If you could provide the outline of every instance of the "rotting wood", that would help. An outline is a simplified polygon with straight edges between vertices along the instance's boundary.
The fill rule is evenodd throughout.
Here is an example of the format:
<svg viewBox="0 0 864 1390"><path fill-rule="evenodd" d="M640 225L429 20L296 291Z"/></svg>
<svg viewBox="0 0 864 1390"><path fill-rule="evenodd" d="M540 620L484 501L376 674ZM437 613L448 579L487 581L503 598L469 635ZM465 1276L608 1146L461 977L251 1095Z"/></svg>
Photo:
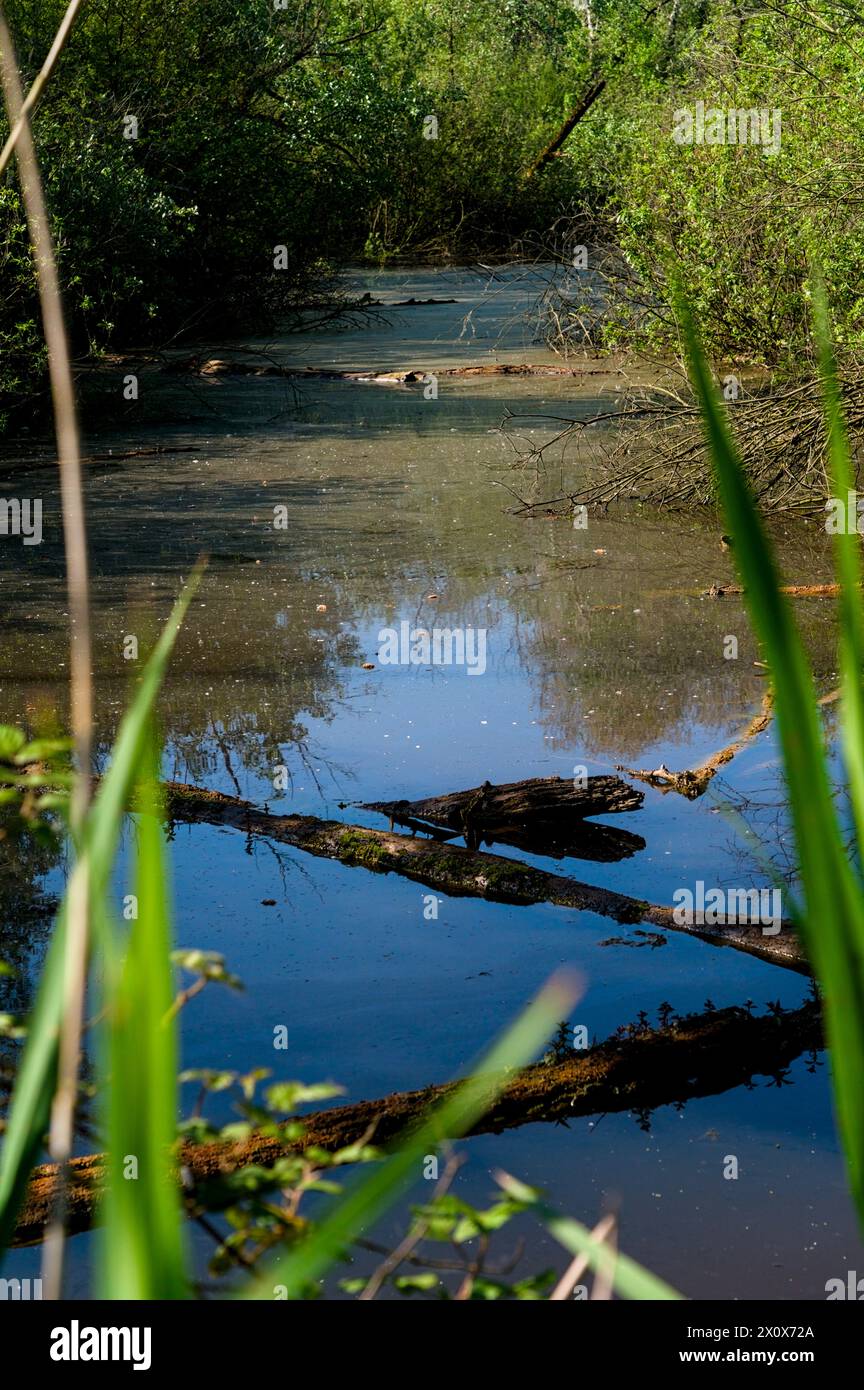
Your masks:
<svg viewBox="0 0 864 1390"><path fill-rule="evenodd" d="M760 1076L779 1076L803 1052L823 1048L819 1005L810 1001L797 1010L755 1017L739 1006L686 1017L658 1029L630 1030L558 1062L531 1065L518 1074L469 1133L494 1133L540 1121L564 1121L598 1113L647 1112L658 1107L722 1093ZM319 1111L303 1118L303 1138L284 1145L274 1138L257 1135L238 1143L205 1145L186 1142L178 1155L192 1212L196 1203L218 1205L218 1180L251 1164L270 1166L283 1154L317 1147L330 1153L365 1140L384 1148L428 1115L428 1110L450 1096L458 1081ZM105 1155L93 1154L73 1159L68 1198L68 1228L75 1232L89 1228L98 1217L98 1198L105 1179ZM43 1165L33 1171L12 1244L38 1243L52 1208L56 1182L56 1165Z"/></svg>
<svg viewBox="0 0 864 1390"><path fill-rule="evenodd" d="M185 453L201 453L200 445L158 445L149 447L143 447L122 451L111 451L93 454L82 457L82 463L116 463L124 460Z"/></svg>
<svg viewBox="0 0 864 1390"><path fill-rule="evenodd" d="M455 304L460 301L455 298L434 298L418 299L410 296L407 300L395 301L386 301L378 299L369 299L366 303L371 307L395 308L408 307L420 307Z"/></svg>
<svg viewBox="0 0 864 1390"><path fill-rule="evenodd" d="M759 924L720 918L716 924L679 922L672 909L537 868L523 862L481 851L310 816L275 815L239 798L178 783L165 783L166 811L172 822L221 825L290 845L311 854L381 873L395 872L451 896L470 896L517 905L549 904L608 917L622 924L638 925L646 921L663 930L683 932L720 946L730 946L800 973L809 973L807 961L791 923L784 921L775 935L765 934Z"/></svg>
<svg viewBox="0 0 864 1390"><path fill-rule="evenodd" d="M334 371L312 367L299 368L282 366L274 363L249 362L231 359L203 359L195 357L176 360L162 370L172 374L185 372L204 377L244 376L271 377L294 380L318 380L351 382L392 386L421 385L428 382L432 370L437 378L466 378L508 376L531 377L570 377L621 375L620 370L608 366L574 367L557 364L497 363L428 369L407 369L383 371Z"/></svg>
<svg viewBox="0 0 864 1390"><path fill-rule="evenodd" d="M639 770L617 765L617 769L638 780L645 782L663 792L674 791L691 800L703 795L711 781L721 767L730 761L770 724L773 710L773 692L769 690L764 695L759 713L754 716L736 740L712 755L696 768L674 773L662 764L655 770Z"/></svg>
<svg viewBox="0 0 864 1390"><path fill-rule="evenodd" d="M515 783L494 785L487 781L481 787L410 801L404 800L363 804L362 809L375 811L390 817L390 830L395 824L434 833L442 830L453 835L464 835L468 849L477 849L484 843L503 842L543 854L547 843L555 843L560 858L572 840L577 855L580 832L597 828L583 826L584 817L638 810L643 804L645 795L614 775L598 775L579 780L554 777L526 779ZM605 847L618 859L634 851L634 846L625 847L623 854L615 854L614 830ZM595 845L602 855L603 836ZM591 844L590 834L584 838Z"/></svg>
<svg viewBox="0 0 864 1390"><path fill-rule="evenodd" d="M800 584L779 586L778 593L790 597L838 597L841 592L841 586L835 582L824 584ZM733 584L720 586L715 584L705 592L706 597L719 598L727 596L739 596L745 594L746 590L743 586Z"/></svg>

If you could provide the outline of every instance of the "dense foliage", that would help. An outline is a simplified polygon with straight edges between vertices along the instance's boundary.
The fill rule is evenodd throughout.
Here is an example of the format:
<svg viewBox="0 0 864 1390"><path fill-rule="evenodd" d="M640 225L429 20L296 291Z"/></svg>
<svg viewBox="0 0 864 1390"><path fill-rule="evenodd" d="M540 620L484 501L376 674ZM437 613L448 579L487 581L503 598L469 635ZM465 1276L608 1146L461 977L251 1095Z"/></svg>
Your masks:
<svg viewBox="0 0 864 1390"><path fill-rule="evenodd" d="M264 327L280 312L313 299L331 264L399 256L501 254L519 246L541 256L575 240L610 247L624 268L600 335L605 343L640 340L668 346L671 323L666 273L670 252L683 270L711 353L792 367L808 353L803 270L808 240L817 241L832 290L840 345L857 346L861 325L858 135L862 124L862 24L848 0L787 0L745 7L736 0L446 0L142 0L132 11L113 0L87 0L35 120L75 350L80 354ZM0 188L3 294L0 300L0 424L42 389L44 369L32 266L16 177L11 171ZM781 112L783 141L773 155L754 145L675 143L674 111L696 104ZM26 84L38 71L63 11L65 0L11 0L8 11ZM599 79L605 84L560 149L528 178L524 175Z"/></svg>
<svg viewBox="0 0 864 1390"><path fill-rule="evenodd" d="M69 324L76 352L166 342L178 335L261 327L284 306L309 299L329 260L496 244L534 218L535 208L520 189L520 170L569 107L569 54L579 18L564 0L498 4L496 0L424 0L413 6L401 0L253 0L143 0L131 10L113 0L88 0L33 123L59 250ZM7 414L42 378L43 359L32 268L16 176L8 173L0 194L4 289L0 307L0 405ZM65 0L12 0L8 10L26 86L38 72L65 7Z"/></svg>
<svg viewBox="0 0 864 1390"><path fill-rule="evenodd" d="M708 349L714 357L758 362L792 375L809 370L811 353L806 285L808 250L816 248L829 285L840 349L860 348L863 331L861 273L863 244L860 214L864 17L847 0L781 0L763 5L690 3L666 9L668 28L678 30L663 59L652 44L629 50L607 99L577 128L568 145L568 158L593 171L606 190L607 240L623 253L630 290L618 297L615 314L602 327L605 342L633 341L634 333L656 346L667 346L673 337L667 271L672 256L690 297ZM677 143L673 135L676 113L701 101L707 110L764 112L779 147L739 141ZM615 17L599 64L611 71L620 48L620 5L606 6Z"/></svg>

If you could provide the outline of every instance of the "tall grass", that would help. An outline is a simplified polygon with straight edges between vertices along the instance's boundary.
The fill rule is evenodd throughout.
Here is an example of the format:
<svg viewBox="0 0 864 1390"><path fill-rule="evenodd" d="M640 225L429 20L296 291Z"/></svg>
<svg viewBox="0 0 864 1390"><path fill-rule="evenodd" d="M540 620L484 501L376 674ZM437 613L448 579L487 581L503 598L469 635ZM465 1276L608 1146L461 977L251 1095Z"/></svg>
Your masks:
<svg viewBox="0 0 864 1390"><path fill-rule="evenodd" d="M859 1221L864 1228L864 881L860 867L864 840L864 616L860 586L859 540L856 534L837 534L835 566L841 585L839 624L843 763L849 787L857 840L855 862L850 861L834 795L812 673L789 603L780 592L780 578L772 549L754 502L686 300L679 287L676 301L692 384L699 402L727 525L735 539L734 555L745 588L747 605L773 677L777 724L804 899L796 911L796 926L821 989L837 1117ZM830 336L826 296L820 275L814 275L810 286L814 328L824 386L825 416L834 493L845 500L853 475Z"/></svg>
<svg viewBox="0 0 864 1390"><path fill-rule="evenodd" d="M159 781L159 749L152 736L142 751L136 806L141 813L138 829L134 899L136 913L126 949L117 941L106 942L105 1007L107 1042L104 1078L107 1088L108 1179L99 1276L101 1296L111 1299L150 1299L181 1298L188 1294L180 1196L172 1161L178 1116L178 1049L172 1002L171 931L167 868L162 826L163 801Z"/></svg>
<svg viewBox="0 0 864 1390"><path fill-rule="evenodd" d="M70 896L74 891L76 876L85 872L90 880L89 923L96 944L104 948L107 939L106 901L123 819L141 774L154 704L179 627L200 580L200 573L195 574L182 594L144 670L138 690L122 722L109 767L82 827L78 854L61 907L39 983L35 1006L29 1021L27 1041L18 1071L0 1158L0 1261L15 1226L16 1216L32 1166L38 1161L58 1081L59 1038L67 999L69 963L66 948ZM153 894L162 891L157 881L150 886Z"/></svg>

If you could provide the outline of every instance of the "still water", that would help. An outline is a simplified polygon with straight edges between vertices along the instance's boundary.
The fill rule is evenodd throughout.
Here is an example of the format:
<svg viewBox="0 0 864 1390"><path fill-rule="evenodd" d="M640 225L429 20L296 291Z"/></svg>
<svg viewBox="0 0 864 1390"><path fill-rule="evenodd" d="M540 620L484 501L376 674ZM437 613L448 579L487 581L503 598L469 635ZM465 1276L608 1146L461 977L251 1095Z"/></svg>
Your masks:
<svg viewBox="0 0 864 1390"><path fill-rule="evenodd" d="M561 465L551 453L542 477L520 468L503 423L537 443L561 428L544 416L587 418L612 408L624 382L619 363L576 360L576 377L440 377L436 399L414 387L250 377L189 380L143 369L140 399L123 422L88 430L87 494L92 556L98 727L103 762L130 686L123 639L151 640L198 554L210 554L207 576L181 636L160 706L167 775L293 811L383 827L387 823L353 803L419 797L481 784L626 766L688 768L730 741L757 709L765 689L758 651L739 599L707 599L705 589L734 577L717 518L620 507L575 530L569 520L516 516L514 495L553 499L579 475L578 455ZM680 1012L774 999L793 1007L807 995L806 979L736 952L670 933L658 947L590 913L442 897L437 921L423 917L424 887L209 827L179 827L171 844L178 944L220 951L246 986L242 994L210 986L183 1014L183 1063L340 1082L351 1100L434 1083L459 1073L561 964L577 967L585 990L571 1017L599 1039L668 1001ZM786 1075L641 1117L606 1115L470 1139L455 1191L480 1204L495 1191L491 1172L500 1167L544 1189L559 1207L591 1225L612 1205L620 1212L622 1247L694 1299L816 1299L862 1260L832 1118L826 1059L795 1061ZM213 349L214 357L264 351L274 361L336 370L437 369L470 363L555 361L536 339L537 270L421 269L351 273L352 287L386 303L370 324ZM766 870L741 831L746 823L784 873L791 863L772 730L757 738L694 803L646 788L642 811L605 819L643 837L646 848L616 864L536 859L534 863L662 903L698 879L722 887L766 884ZM67 645L59 502L51 459L36 442L3 459L3 492L43 498L43 544L0 548L0 718L31 724L45 708L64 710ZM51 895L62 890L63 864L39 861L6 865L0 954L20 967L6 994L20 1008L43 950ZM486 629L486 670L380 664L378 632L406 620L413 626ZM817 528L779 525L775 537L790 578L827 579L831 561ZM824 605L808 599L797 608L824 691L832 686L833 643ZM526 1221L521 1274L568 1263L563 1251ZM84 1290L93 1238L73 1240L73 1290ZM37 1273L38 1252L17 1252L18 1276ZM456 299L456 303L385 308L408 298ZM404 1229L404 1208L378 1234L387 1241ZM273 1053L274 1027L287 1026L289 1053ZM288 767L288 791L274 792L274 770ZM738 1157L739 1179L723 1179L726 1156ZM737 659L723 656L727 636L738 637Z"/></svg>

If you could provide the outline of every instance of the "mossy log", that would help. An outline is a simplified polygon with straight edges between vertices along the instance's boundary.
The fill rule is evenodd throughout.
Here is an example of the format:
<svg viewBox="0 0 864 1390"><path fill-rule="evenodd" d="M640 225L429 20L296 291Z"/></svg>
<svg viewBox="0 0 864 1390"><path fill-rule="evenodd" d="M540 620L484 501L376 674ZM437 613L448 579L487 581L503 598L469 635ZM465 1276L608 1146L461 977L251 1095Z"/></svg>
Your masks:
<svg viewBox="0 0 864 1390"><path fill-rule="evenodd" d="M626 836L617 839L614 830L607 836L590 837L592 828L583 826L584 817L637 810L642 806L645 794L613 775L598 775L579 780L554 777L529 779L509 784L492 785L488 780L480 787L412 801L405 800L364 804L363 808L389 816L391 831L395 824L431 832L444 830L464 837L469 849L478 849L482 843L505 842L535 853L546 853L546 845L559 858L572 842L576 855L581 841L587 850L581 857L614 860L645 847L641 837Z"/></svg>
<svg viewBox="0 0 864 1390"><path fill-rule="evenodd" d="M630 1030L560 1061L536 1064L520 1071L470 1133L496 1133L537 1121L560 1121L598 1113L639 1112L725 1092L758 1076L778 1076L803 1052L823 1047L819 1007L811 1001L795 1011L756 1017L738 1006L689 1016L657 1029ZM459 1081L331 1108L303 1117L303 1138L286 1145L271 1137L255 1136L237 1144L184 1144L179 1154L189 1205L217 1206L219 1178L253 1164L269 1167L283 1154L314 1147L333 1152L363 1140L384 1148L428 1115L429 1108L446 1099ZM72 1159L67 1209L70 1232L88 1229L97 1220L99 1195L105 1180L105 1155L93 1154ZM16 1245L39 1242L53 1208L57 1178L57 1165L44 1165L34 1170L13 1240Z"/></svg>
<svg viewBox="0 0 864 1390"><path fill-rule="evenodd" d="M784 921L776 935L765 935L759 925L720 918L716 924L689 924L676 921L673 909L532 867L528 864L482 851L310 816L277 816L237 797L177 783L165 783L167 815L175 822L223 825L291 845L306 852L377 872L395 872L451 896L469 896L518 905L544 903L602 915L623 924L649 923L663 930L685 932L718 945L727 945L805 974L810 970L791 924Z"/></svg>

